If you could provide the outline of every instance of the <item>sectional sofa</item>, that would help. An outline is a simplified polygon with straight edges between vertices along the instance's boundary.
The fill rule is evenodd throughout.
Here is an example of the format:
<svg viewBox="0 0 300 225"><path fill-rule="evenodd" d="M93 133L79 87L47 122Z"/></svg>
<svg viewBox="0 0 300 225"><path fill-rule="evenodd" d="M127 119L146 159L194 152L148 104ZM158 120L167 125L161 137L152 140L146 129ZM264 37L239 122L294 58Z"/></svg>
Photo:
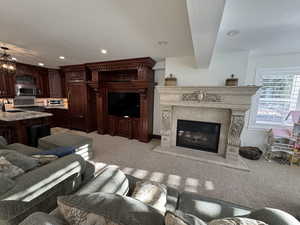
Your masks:
<svg viewBox="0 0 300 225"><path fill-rule="evenodd" d="M206 223L212 220L228 217L235 217L240 216L259 220L271 225L300 225L299 221L291 215L280 210L268 208L258 209L253 209L235 204L216 199L210 198L193 193L187 192L180 192L177 190L167 186L167 199L166 210L173 212L181 212L198 217ZM100 192L131 196L135 187L137 182L141 180L131 176L122 174L118 168L110 166L101 171L101 172L97 177L81 188L75 195L83 195ZM58 209L55 209L52 213L48 214L37 212L25 219L20 225L45 225L49 224L56 225L65 225L69 224L66 222Z"/></svg>
<svg viewBox="0 0 300 225"><path fill-rule="evenodd" d="M35 211L49 212L56 207L56 200L57 196L62 195L71 194L78 190L81 186L89 181L93 176L93 169L91 165L80 156L76 154L72 154L58 159L46 165L36 167L21 175L13 179L13 184L3 193L4 187L0 187L2 190L0 193L0 225L15 225L19 223ZM16 152L26 156L30 156L33 154L38 154L41 150L17 143L15 144L8 145L3 137L0 137L0 154L8 154ZM6 185L4 182L2 185Z"/></svg>

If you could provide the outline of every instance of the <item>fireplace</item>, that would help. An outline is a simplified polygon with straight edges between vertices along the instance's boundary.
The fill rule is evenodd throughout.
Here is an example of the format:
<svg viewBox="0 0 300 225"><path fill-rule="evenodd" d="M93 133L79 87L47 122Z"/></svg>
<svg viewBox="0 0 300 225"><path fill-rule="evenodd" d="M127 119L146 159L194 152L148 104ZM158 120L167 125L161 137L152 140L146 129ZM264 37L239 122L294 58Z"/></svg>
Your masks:
<svg viewBox="0 0 300 225"><path fill-rule="evenodd" d="M176 145L181 147L185 147L193 149L205 151L214 153L218 153L218 150L220 134L221 124L217 123L204 122L184 120L177 120L177 132Z"/></svg>

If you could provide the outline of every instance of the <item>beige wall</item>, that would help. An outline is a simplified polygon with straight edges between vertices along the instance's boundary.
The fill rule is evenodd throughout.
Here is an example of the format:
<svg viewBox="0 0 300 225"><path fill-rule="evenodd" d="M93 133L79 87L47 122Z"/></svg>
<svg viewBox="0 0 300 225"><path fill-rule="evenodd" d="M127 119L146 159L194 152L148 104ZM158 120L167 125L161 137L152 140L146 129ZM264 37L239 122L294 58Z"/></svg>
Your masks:
<svg viewBox="0 0 300 225"><path fill-rule="evenodd" d="M293 67L300 67L300 54L265 55L259 55L249 54L249 52L243 51L243 52L215 54L213 57L211 65L209 69L201 69L197 68L193 56L166 58L165 67L165 71L162 69L156 71L156 81L163 85L163 80L164 74L173 74L177 77L179 86L220 86L224 85L225 79L229 77L233 72L239 79L239 85L254 85L255 83L256 70L259 68ZM250 128L248 119L250 111L248 115L242 135L242 146L256 146L265 149L266 143L267 129L256 129ZM154 134L159 134L160 128L158 95L155 91L154 122ZM254 100L253 104L257 103Z"/></svg>

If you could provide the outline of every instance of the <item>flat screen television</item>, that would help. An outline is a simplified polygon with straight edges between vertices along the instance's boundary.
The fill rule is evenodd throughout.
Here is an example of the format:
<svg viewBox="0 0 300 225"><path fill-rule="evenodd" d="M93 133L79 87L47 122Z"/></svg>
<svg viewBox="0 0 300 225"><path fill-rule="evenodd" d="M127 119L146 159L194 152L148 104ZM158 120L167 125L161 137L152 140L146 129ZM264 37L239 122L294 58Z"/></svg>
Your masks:
<svg viewBox="0 0 300 225"><path fill-rule="evenodd" d="M109 115L113 115L115 116L122 117L139 118L140 116L140 97L138 93L126 93L110 92L108 95L108 111Z"/></svg>

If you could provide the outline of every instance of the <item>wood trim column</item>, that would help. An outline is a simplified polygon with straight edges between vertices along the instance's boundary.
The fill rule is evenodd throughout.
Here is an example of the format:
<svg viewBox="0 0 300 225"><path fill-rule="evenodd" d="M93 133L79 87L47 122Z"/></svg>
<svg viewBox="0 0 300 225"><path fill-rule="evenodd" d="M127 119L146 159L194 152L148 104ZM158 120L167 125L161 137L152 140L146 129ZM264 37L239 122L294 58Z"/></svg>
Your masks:
<svg viewBox="0 0 300 225"><path fill-rule="evenodd" d="M142 142L149 142L149 137L148 133L144 132L144 131L148 130L148 109L147 98L146 89L142 89L138 91L140 95L140 116L139 133L139 140Z"/></svg>

